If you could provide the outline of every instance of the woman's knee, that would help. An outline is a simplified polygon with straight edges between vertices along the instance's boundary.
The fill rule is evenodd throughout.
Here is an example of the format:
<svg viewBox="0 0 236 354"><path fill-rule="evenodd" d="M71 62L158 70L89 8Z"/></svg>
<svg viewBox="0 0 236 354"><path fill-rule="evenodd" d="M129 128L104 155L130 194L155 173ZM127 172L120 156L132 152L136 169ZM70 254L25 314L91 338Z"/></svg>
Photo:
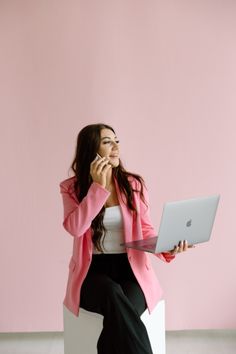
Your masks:
<svg viewBox="0 0 236 354"><path fill-rule="evenodd" d="M102 292L103 296L102 297L102 307L104 310L107 309L110 311L111 311L113 307L115 309L119 308L119 304L124 302L124 298L126 298L121 286L117 283L113 281L109 281L104 284Z"/></svg>
<svg viewBox="0 0 236 354"><path fill-rule="evenodd" d="M107 283L103 285L103 290L104 296L110 299L116 298L118 296L124 295L124 293L121 286L117 283L111 280L110 280L106 282Z"/></svg>

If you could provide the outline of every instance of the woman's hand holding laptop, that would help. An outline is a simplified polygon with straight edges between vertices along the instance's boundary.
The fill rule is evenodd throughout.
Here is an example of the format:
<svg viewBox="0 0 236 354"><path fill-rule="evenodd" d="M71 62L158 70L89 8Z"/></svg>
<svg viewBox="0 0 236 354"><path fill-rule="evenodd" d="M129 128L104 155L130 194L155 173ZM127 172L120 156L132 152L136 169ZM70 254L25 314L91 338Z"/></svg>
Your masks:
<svg viewBox="0 0 236 354"><path fill-rule="evenodd" d="M174 249L168 252L164 252L166 253L170 253L168 254L174 255L178 253L184 252L188 250L188 248L193 248L196 246L194 245L188 245L188 244L187 240L183 240L179 242L178 246L175 246Z"/></svg>

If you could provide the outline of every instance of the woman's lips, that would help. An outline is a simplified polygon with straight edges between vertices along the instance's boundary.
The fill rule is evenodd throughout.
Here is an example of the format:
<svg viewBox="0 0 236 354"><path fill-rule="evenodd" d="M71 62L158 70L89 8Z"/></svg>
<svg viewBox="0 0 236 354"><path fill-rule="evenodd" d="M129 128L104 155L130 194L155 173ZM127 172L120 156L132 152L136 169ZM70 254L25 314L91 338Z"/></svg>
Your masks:
<svg viewBox="0 0 236 354"><path fill-rule="evenodd" d="M120 156L118 155L111 155L108 157L113 158L118 158Z"/></svg>

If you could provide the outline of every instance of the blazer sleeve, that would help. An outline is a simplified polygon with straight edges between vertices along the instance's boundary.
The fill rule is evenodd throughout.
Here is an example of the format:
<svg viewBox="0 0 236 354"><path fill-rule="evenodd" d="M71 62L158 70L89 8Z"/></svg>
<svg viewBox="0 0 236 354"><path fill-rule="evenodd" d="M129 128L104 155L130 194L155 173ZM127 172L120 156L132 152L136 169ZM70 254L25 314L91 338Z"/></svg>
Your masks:
<svg viewBox="0 0 236 354"><path fill-rule="evenodd" d="M60 185L60 191L62 195L64 211L64 218L63 225L66 230L74 237L78 237L82 235L90 228L92 221L100 211L104 204L111 192L108 191L99 184L95 182L92 183L89 189L87 194L79 204L75 194L74 190L71 185L63 182Z"/></svg>
<svg viewBox="0 0 236 354"><path fill-rule="evenodd" d="M146 186L144 184L143 187L143 191L145 203L140 197L140 209L141 223L143 235L144 238L154 237L157 236L157 235L152 225L150 217L149 206L149 197ZM155 254L155 255L163 261L168 263L172 261L175 257L175 256L167 252L161 252L163 253Z"/></svg>

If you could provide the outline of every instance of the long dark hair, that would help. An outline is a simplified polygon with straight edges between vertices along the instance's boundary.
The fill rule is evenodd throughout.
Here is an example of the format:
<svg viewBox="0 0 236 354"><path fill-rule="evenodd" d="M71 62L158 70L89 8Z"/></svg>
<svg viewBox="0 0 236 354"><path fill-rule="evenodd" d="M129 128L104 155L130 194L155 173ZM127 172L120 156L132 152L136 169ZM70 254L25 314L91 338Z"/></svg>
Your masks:
<svg viewBox="0 0 236 354"><path fill-rule="evenodd" d="M100 145L100 133L102 129L109 129L115 134L114 128L106 124L101 123L99 124L93 124L85 126L79 133L77 139L77 143L74 160L73 161L71 167L76 176L74 187L77 198L80 203L85 196L86 196L89 188L93 181L90 174L90 164L95 158ZM117 180L120 190L124 196L127 206L132 212L137 213L133 201L134 192L140 192L142 198L144 201L143 190L143 186L144 182L141 176L126 171L121 161L120 161L118 166L112 169L113 177ZM105 234L106 230L103 223L103 219L105 211L104 205L101 210L93 220L91 225L93 232L92 240L95 247L98 251L103 252L102 247L102 239ZM135 178L140 186L139 190L133 190L129 181L129 177Z"/></svg>

